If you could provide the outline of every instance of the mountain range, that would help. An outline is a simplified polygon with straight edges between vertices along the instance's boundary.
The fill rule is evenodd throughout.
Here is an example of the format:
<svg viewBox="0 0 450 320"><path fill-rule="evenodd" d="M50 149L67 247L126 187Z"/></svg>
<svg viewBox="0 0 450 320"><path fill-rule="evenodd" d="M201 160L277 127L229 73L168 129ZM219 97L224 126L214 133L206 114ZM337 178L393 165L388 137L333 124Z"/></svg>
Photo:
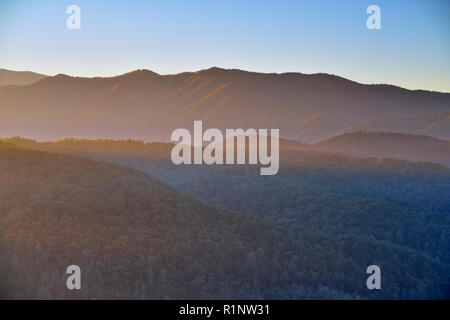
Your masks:
<svg viewBox="0 0 450 320"><path fill-rule="evenodd" d="M0 70L0 244L0 298L13 299L424 299L448 299L450 295L450 160L449 121L450 93L414 91L388 85L366 85L328 74L268 74L213 68L205 70L162 76L149 70L138 70L115 77L101 78L83 78L64 75L49 76ZM173 129L181 127L192 130L193 120L202 120L204 128L280 128L280 170L276 176L261 176L256 165L174 165L169 156L174 144L167 142ZM65 290L66 266L78 264L82 271L83 290ZM374 263L382 269L382 290L368 290L366 268Z"/></svg>
<svg viewBox="0 0 450 320"><path fill-rule="evenodd" d="M161 75L148 70L138 70L115 77L103 78L80 78L60 74L52 77L45 77L28 85L0 87L0 136L25 136L43 140L52 140L68 137L102 138L121 139L125 137L147 141L168 141L174 128L192 128L194 120L203 120L204 128L279 128L281 137L311 143L325 139L354 127L358 128L367 123L371 130L381 128L396 131L396 124L386 125L394 119L403 119L403 117L428 118L437 113L448 114L450 106L450 93L443 93L418 90L413 91L389 85L366 85L328 74L305 74L297 73L269 74L214 67L196 72L187 72L171 75ZM409 121L397 120L404 124L400 130L432 135L445 139L449 138L445 123L431 126L435 129L412 129L417 126L413 120L409 129Z"/></svg>

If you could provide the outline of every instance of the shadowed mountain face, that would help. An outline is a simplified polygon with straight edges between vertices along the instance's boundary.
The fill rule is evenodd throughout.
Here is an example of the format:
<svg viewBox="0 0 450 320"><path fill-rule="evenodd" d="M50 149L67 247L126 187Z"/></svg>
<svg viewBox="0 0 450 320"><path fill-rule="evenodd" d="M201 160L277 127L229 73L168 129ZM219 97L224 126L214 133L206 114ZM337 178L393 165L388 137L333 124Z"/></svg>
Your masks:
<svg viewBox="0 0 450 320"><path fill-rule="evenodd" d="M408 116L392 118L384 118L365 121L344 131L364 130L370 132L378 131L383 132L393 132L409 134L424 135L450 140L450 110L441 112L417 116Z"/></svg>
<svg viewBox="0 0 450 320"><path fill-rule="evenodd" d="M331 136L362 121L378 118L422 115L448 110L450 106L450 94L421 91L412 91L392 86L380 85L363 85L335 76L324 74L305 75L296 73L268 74L213 68L197 72L162 76L147 70L139 70L113 78L75 78L63 75L46 78L26 87L0 87L0 136L27 136L48 141L65 137L112 138L116 139L124 137L138 139L168 141L174 128L192 128L194 120L203 120L204 128L279 128L282 137L308 142L314 142Z"/></svg>
<svg viewBox="0 0 450 320"><path fill-rule="evenodd" d="M27 85L37 81L48 76L32 72L24 71L13 71L4 69L0 69L0 86L13 85Z"/></svg>

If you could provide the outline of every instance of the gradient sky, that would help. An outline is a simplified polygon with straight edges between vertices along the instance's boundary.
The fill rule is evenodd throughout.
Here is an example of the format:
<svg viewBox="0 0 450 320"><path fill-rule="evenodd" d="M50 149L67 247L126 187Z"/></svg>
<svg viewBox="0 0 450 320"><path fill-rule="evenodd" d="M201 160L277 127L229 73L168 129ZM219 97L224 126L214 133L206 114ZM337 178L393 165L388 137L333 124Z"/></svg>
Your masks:
<svg viewBox="0 0 450 320"><path fill-rule="evenodd" d="M147 1L40 0L0 0L0 68L32 71L53 75L59 73L83 76L103 76L116 75L140 68L149 69L162 74L199 70L215 66L263 72L292 72L313 73L322 72L336 74L362 83L389 83L413 89L425 89L450 92L450 0L424 0L329 0L291 1L233 0L175 1L171 0ZM381 9L381 30L367 30L366 25L366 7L376 3ZM68 30L66 9L71 3L81 7L81 30Z"/></svg>

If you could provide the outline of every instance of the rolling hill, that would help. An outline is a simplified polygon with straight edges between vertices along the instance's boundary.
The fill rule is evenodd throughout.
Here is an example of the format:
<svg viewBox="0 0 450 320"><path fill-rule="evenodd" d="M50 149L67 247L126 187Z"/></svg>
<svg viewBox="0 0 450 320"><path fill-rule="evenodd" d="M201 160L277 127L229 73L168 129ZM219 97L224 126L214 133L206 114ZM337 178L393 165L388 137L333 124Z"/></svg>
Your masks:
<svg viewBox="0 0 450 320"><path fill-rule="evenodd" d="M417 116L407 116L392 118L386 118L367 120L352 127L344 130L344 132L359 130L370 132L392 132L419 135L425 135L448 140L450 139L450 110L446 111Z"/></svg>
<svg viewBox="0 0 450 320"><path fill-rule="evenodd" d="M396 158L414 161L430 161L443 164L450 166L450 141L437 139L432 137L395 133L355 131L336 136L318 143L314 144L314 149L341 152L360 157Z"/></svg>
<svg viewBox="0 0 450 320"><path fill-rule="evenodd" d="M188 72L172 75L160 75L148 70L138 70L120 76L108 78L79 78L59 75L42 79L28 86L0 88L0 136L26 136L41 140L54 140L67 137L124 139L123 137L148 141L169 141L173 128L192 128L194 120L203 120L204 127L224 128L279 128L282 137L310 143L331 137L336 133L363 121L379 118L387 118L405 116L420 116L435 112L448 111L450 106L450 93L415 91L385 85L364 85L336 76L325 74L313 74L309 75L297 73L268 74L212 68L192 73Z"/></svg>

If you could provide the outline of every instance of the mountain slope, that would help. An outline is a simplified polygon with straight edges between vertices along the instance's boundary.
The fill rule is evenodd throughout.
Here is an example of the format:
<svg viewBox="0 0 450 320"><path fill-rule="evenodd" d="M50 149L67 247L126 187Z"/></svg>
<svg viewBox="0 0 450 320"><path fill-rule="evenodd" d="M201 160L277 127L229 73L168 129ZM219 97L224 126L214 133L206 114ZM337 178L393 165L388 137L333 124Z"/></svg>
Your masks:
<svg viewBox="0 0 450 320"><path fill-rule="evenodd" d="M329 226L346 225L345 233L352 228L363 230L360 235L374 235L378 233L395 233L400 230L411 234L418 217L424 221L417 223L423 227L428 224L427 217L433 216L433 212L450 213L449 187L450 173L449 169L440 165L429 163L415 163L402 160L387 159L381 160L371 159L351 158L341 153L333 153L324 151L281 149L279 174L269 179L260 176L256 166L176 166L171 163L169 156L171 146L167 144L145 144L133 141L93 141L68 139L54 143L37 143L33 141L16 138L8 140L23 146L37 148L54 152L65 152L84 155L132 166L164 180L180 190L196 196L213 205L256 215L263 218L316 219L323 213L325 219L338 219ZM373 219L380 219L380 215L388 215L390 222L394 227L374 227L373 222L355 221L365 217L361 212L370 212ZM429 232L429 236L438 236L442 232L448 232L449 225L444 223L443 230ZM398 238L384 235L381 239L393 241ZM417 238L415 246L422 246L422 241ZM450 258L444 253L442 257ZM439 250L439 244L434 249Z"/></svg>
<svg viewBox="0 0 450 320"><path fill-rule="evenodd" d="M2 283L1 290L2 298L179 298L255 297L267 295L284 284L276 281L272 287L261 287L271 268L267 263L267 269L252 277L256 282L255 286L246 288L245 280L255 267L247 264L247 256L256 254L254 259L275 259L282 267L284 258L273 256L278 254L265 244L269 240L253 235L278 232L257 221L205 205L140 172L127 168L83 158L51 154L29 150L20 150L12 145L0 144L0 214L0 268ZM70 293L65 287L65 268L72 264L80 265L83 273L83 291ZM278 238L277 250L288 245L289 241Z"/></svg>
<svg viewBox="0 0 450 320"><path fill-rule="evenodd" d="M353 267L347 269L329 262L330 255L325 248L315 248L314 243L322 240L323 236L312 234L300 227L289 236L280 227L205 205L136 170L84 158L20 149L13 145L0 143L0 280L0 293L2 298L42 299L55 298L107 298L168 299L227 298L231 299L260 298L359 297L355 290L363 292ZM82 271L82 291L70 291L65 288L65 269L72 264L79 265ZM354 284L354 290L348 290L338 283L331 285L331 277L327 273L330 268ZM401 255L407 254L402 248L393 248ZM330 286L327 290L317 291L326 283ZM423 256L429 265L434 263L429 257ZM312 277L318 272L324 279Z"/></svg>
<svg viewBox="0 0 450 320"><path fill-rule="evenodd" d="M282 137L311 143L329 137L335 133L362 121L383 117L414 116L448 110L450 103L450 94L424 91L412 91L392 86L359 84L340 77L324 74L307 75L298 73L266 74L216 68L196 72L162 76L147 70L139 70L111 78L77 78L61 75L46 78L26 87L0 88L0 136L27 136L45 140L52 140L68 137L107 138L120 139L124 137L145 140L169 141L173 128L192 128L194 120L203 120L204 127L227 128L279 128Z"/></svg>
<svg viewBox="0 0 450 320"><path fill-rule="evenodd" d="M17 86L27 85L37 81L48 76L28 71L15 71L3 69L0 69L0 86L13 85L19 85Z"/></svg>
<svg viewBox="0 0 450 320"><path fill-rule="evenodd" d="M361 157L396 158L401 158L416 161L432 161L450 166L450 141L441 140L427 136L423 136L395 133L355 131L330 138L321 142L314 144L314 149L341 152Z"/></svg>
<svg viewBox="0 0 450 320"><path fill-rule="evenodd" d="M449 267L430 254L388 241L362 236L356 233L330 234L315 231L307 225L295 221L272 223L208 206L176 191L161 182L133 169L79 157L22 149L10 144L0 143L0 293L3 298L115 298L138 298L169 299L226 298L231 299L254 298L289 299L312 298L441 298L447 295ZM365 287L366 267L374 262L382 267L385 284L382 291L370 291ZM82 272L82 291L68 291L65 287L65 268L72 264L80 265ZM433 249L437 241L446 241L446 234L436 241L434 232L426 244ZM430 222L438 228L442 222L434 216ZM417 228L423 227L422 223L413 224Z"/></svg>
<svg viewBox="0 0 450 320"><path fill-rule="evenodd" d="M344 130L344 132L357 130L361 130L369 132L391 132L420 135L426 135L447 140L450 139L450 110L441 112L418 116L414 116L390 118L386 118L367 120L352 127Z"/></svg>

